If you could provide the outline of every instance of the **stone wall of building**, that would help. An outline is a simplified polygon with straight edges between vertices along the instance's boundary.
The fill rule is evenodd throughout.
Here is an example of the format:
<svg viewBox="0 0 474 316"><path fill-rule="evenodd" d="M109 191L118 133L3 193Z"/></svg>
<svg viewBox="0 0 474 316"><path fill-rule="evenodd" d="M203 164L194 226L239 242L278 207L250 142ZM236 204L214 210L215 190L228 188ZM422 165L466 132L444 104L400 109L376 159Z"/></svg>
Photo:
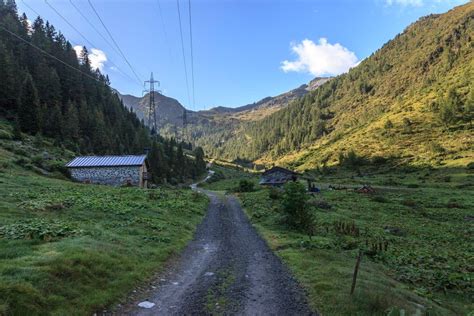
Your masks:
<svg viewBox="0 0 474 316"><path fill-rule="evenodd" d="M276 171L269 174L261 176L265 181L276 181L280 180L291 181L293 177L293 175L285 172L280 171Z"/></svg>
<svg viewBox="0 0 474 316"><path fill-rule="evenodd" d="M126 185L128 181L135 186L139 186L141 178L140 170L141 166L118 166L116 167L104 167L70 168L71 177L75 180L81 182L86 182L116 186Z"/></svg>

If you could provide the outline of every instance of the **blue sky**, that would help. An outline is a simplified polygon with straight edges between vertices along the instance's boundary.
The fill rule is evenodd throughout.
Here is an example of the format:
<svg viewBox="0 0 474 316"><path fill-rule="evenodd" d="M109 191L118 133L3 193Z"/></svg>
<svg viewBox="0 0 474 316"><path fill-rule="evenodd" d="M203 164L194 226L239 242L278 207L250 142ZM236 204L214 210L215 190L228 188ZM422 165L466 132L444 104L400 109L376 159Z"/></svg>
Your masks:
<svg viewBox="0 0 474 316"><path fill-rule="evenodd" d="M190 94L188 99L183 61L176 0L90 0L140 78L146 80L152 71L161 84L161 89L164 94L177 99L188 108L194 110L220 106L240 106L287 91L309 81L316 76L337 75L368 56L418 18L431 13L441 13L468 1L464 0L247 0L191 0L192 13L195 92L195 103L192 102L192 89L188 0L179 0L180 5ZM86 0L47 0L59 12L95 46L92 47L48 6L44 0L17 0L20 12L26 12L31 21L37 16L25 3L62 31L74 45L85 45L90 49L94 48L94 64L110 77L113 87L124 93L141 96L143 88L135 77L123 58L86 22L70 3L74 3L110 43L112 43ZM160 17L159 4L164 20Z"/></svg>

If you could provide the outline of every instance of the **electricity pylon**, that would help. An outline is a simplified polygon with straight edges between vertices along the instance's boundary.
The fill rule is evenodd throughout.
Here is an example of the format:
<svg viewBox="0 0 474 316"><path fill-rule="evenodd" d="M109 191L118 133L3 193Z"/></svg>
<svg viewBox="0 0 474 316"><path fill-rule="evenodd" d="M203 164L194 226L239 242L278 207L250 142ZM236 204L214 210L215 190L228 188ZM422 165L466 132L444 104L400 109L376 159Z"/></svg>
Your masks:
<svg viewBox="0 0 474 316"><path fill-rule="evenodd" d="M155 84L160 85L160 81L154 80L153 76L153 72L151 72L150 80L145 81L145 85L149 83L149 89L143 91L149 93L148 119L148 126L153 134L156 134L158 129L157 125L156 114L155 95L155 91L159 93L161 93L161 91L157 90L155 90Z"/></svg>

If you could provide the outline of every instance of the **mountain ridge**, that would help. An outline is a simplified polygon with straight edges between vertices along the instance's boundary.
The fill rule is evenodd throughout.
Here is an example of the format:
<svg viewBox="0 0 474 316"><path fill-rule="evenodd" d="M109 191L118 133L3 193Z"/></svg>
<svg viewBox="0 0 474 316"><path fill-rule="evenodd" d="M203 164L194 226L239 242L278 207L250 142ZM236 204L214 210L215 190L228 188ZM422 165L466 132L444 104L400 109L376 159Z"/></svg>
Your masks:
<svg viewBox="0 0 474 316"><path fill-rule="evenodd" d="M242 159L268 165L276 163L302 170L340 163L339 156L352 151L366 159L394 159L404 164L464 166L474 160L472 133L472 114L474 110L474 43L474 3L470 2L455 8L443 14L426 16L413 23L354 68L324 84L314 91L256 122L250 122L227 134L227 138L216 149L210 144L204 144L211 154L229 160Z"/></svg>
<svg viewBox="0 0 474 316"><path fill-rule="evenodd" d="M303 84L298 87L288 91L280 94L276 96L268 96L256 102L234 108L222 106L215 107L201 112L232 113L241 112L263 107L269 107L277 103L282 103L281 98L286 104L291 100L298 97L304 96L307 92L312 91L332 78L333 77L316 77L307 84Z"/></svg>
<svg viewBox="0 0 474 316"><path fill-rule="evenodd" d="M155 100L158 126L169 124L182 125L183 121L183 116L185 109L176 99L169 97L155 91ZM127 108L133 110L139 118L144 120L145 124L147 124L149 101L149 92L142 97L138 97L131 95L118 93L119 97ZM185 111L189 112L191 111L187 110Z"/></svg>
<svg viewBox="0 0 474 316"><path fill-rule="evenodd" d="M309 82L287 92L282 93L276 96L268 96L256 102L234 108L222 106L215 107L208 110L193 111L185 108L179 101L171 97L166 96L155 91L155 101L157 108L157 120L161 126L168 124L182 126L184 110L191 117L202 116L208 118L217 115L227 115L232 116L236 114L248 113L252 111L267 109L272 108L271 114L285 106L291 101L302 96L318 87L332 78L330 77L317 77ZM149 92L141 97L128 94L123 94L117 92L119 98L123 101L124 105L135 112L138 117L147 123ZM265 114L259 116L264 118Z"/></svg>

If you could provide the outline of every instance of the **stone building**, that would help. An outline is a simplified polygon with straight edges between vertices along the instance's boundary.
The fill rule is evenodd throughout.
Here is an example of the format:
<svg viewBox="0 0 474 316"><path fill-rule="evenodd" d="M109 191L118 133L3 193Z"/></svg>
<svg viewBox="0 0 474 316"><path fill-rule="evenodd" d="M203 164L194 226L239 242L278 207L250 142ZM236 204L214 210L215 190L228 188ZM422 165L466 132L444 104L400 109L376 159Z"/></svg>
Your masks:
<svg viewBox="0 0 474 316"><path fill-rule="evenodd" d="M287 169L280 167L276 166L262 173L259 184L263 185L276 186L281 186L290 181L296 181L299 174Z"/></svg>
<svg viewBox="0 0 474 316"><path fill-rule="evenodd" d="M126 156L83 156L77 157L65 165L70 171L72 179L84 183L91 183L118 186L126 185L135 186L146 188L150 178L148 161L146 155L128 155Z"/></svg>

